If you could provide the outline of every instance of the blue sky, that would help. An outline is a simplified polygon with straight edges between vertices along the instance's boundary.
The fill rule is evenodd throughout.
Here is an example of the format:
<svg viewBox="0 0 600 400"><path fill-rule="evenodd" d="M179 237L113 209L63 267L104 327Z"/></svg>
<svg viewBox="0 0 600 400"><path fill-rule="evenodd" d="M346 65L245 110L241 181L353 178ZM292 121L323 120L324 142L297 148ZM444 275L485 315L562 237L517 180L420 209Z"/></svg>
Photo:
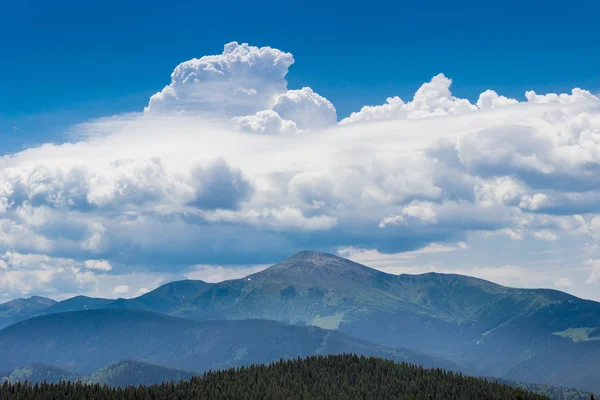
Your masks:
<svg viewBox="0 0 600 400"><path fill-rule="evenodd" d="M344 117L366 104L381 104L389 95L408 97L426 80L441 71L454 79L453 94L474 100L485 89L492 88L508 96L521 99L526 88L542 92L562 92L578 86L594 91L600 89L598 41L600 37L600 25L597 20L600 3L586 0L568 3L563 1L443 2L381 2L376 4L328 2L214 2L98 1L88 2L59 0L54 2L9 0L3 3L0 19L0 47L4 62L0 63L0 75L4 77L0 102L0 151L13 152L29 145L60 139L63 132L74 123L108 115L142 110L149 96L164 86L173 67L183 60L221 52L223 44L234 40L260 46L269 45L292 53L297 60L287 77L290 89L310 86L335 104L339 117Z"/></svg>
<svg viewBox="0 0 600 400"><path fill-rule="evenodd" d="M476 276L511 286L555 288L600 301L600 98L598 2L459 2L360 3L278 2L248 3L75 1L7 1L0 12L1 89L0 108L0 274L0 300L34 294L63 298L75 294L109 297L131 297L174 279L222 280L257 271L302 249L335 253L391 273L451 272Z"/></svg>

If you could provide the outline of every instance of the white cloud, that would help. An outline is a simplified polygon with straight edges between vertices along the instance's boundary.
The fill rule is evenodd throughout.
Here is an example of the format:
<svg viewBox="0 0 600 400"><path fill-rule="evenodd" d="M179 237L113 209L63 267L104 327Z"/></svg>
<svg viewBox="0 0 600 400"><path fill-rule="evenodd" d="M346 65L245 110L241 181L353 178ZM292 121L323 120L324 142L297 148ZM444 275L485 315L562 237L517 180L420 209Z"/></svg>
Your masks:
<svg viewBox="0 0 600 400"><path fill-rule="evenodd" d="M485 92L481 93L476 104L480 110L489 109L503 106L516 104L519 102L515 99L507 98L507 97L499 95L493 90L486 90Z"/></svg>
<svg viewBox="0 0 600 400"><path fill-rule="evenodd" d="M557 248L567 239L589 248L600 242L600 100L585 90L575 89L569 94L526 94L528 101L519 103L490 90L481 94L475 105L450 93L451 80L441 73L422 85L408 103L394 96L381 106L365 107L337 125L335 106L311 89L289 90L285 78L294 57L277 49L229 43L222 54L191 60L176 66L171 84L152 98L145 112L90 121L71 130L77 142L43 145L0 158L0 248L5 286L30 291L40 286L29 282L55 282L65 291L90 290L97 284L109 295L116 286L129 286L129 295L152 286L157 277L150 272L145 282L118 281L119 273L142 263L150 270L168 265L176 275L197 264L244 264L274 261L300 249L369 248L386 254L413 251L433 243L460 242L469 234L484 234L493 243L505 236L539 245L551 240ZM496 271L515 278L518 266ZM555 274L546 281L550 287L565 274ZM485 271L468 270L473 273L492 274Z"/></svg>
<svg viewBox="0 0 600 400"><path fill-rule="evenodd" d="M81 294L96 297L112 298L117 293L112 291L115 287L124 285L131 287L131 294L144 287L154 288L168 280L182 279L184 275L176 275L160 273L152 273L144 270L130 271L115 275L110 264L104 260L92 260L80 261L70 258L53 257L40 254L24 254L13 252L6 252L0 255L0 298L14 298L35 295L47 296L59 300Z"/></svg>
<svg viewBox="0 0 600 400"><path fill-rule="evenodd" d="M202 265L198 265L191 268L186 274L187 279L194 279L212 283L220 282L228 280L237 279L259 272L269 267L270 265L235 266Z"/></svg>
<svg viewBox="0 0 600 400"><path fill-rule="evenodd" d="M589 285L600 284L600 260L592 259L591 259L586 263L589 270L589 275L585 283Z"/></svg>
<svg viewBox="0 0 600 400"><path fill-rule="evenodd" d="M258 47L232 42L225 45L223 54L191 59L178 65L171 75L171 83L160 92L152 96L146 111L151 113L170 112L217 112L232 115L245 115L273 107L274 97L286 91L287 82L284 78L294 61L292 54L268 47Z"/></svg>
<svg viewBox="0 0 600 400"><path fill-rule="evenodd" d="M342 124L346 124L358 122L390 120L413 119L418 119L436 116L441 116L451 114L460 114L477 110L478 108L467 100L458 98L452 95L450 91L452 80L446 77L442 74L438 74L432 78L430 82L425 83L419 88L410 102L406 103L398 97L391 97L386 100L386 104L378 106L364 106L360 112L355 112L340 122ZM490 97L485 95L484 98Z"/></svg>
<svg viewBox="0 0 600 400"><path fill-rule="evenodd" d="M278 97L273 109L276 112L284 119L292 121L296 124L298 128L303 130L325 128L337 124L337 117L336 110L332 103L325 98L316 93L309 87L305 87L299 90L290 90L286 93Z"/></svg>
<svg viewBox="0 0 600 400"><path fill-rule="evenodd" d="M110 271L112 270L112 266L108 261L104 260L87 260L83 263L87 269L94 270L106 271Z"/></svg>
<svg viewBox="0 0 600 400"><path fill-rule="evenodd" d="M270 109L261 111L254 114L241 117L235 117L231 120L242 130L249 133L266 134L277 134L288 135L296 133L298 130L296 123L292 121L282 119L278 113Z"/></svg>
<svg viewBox="0 0 600 400"><path fill-rule="evenodd" d="M533 234L534 237L541 240L551 241L555 241L559 239L558 235L550 231L546 230L541 230L539 231L534 231Z"/></svg>
<svg viewBox="0 0 600 400"><path fill-rule="evenodd" d="M124 294L128 293L130 289L129 288L127 285L119 285L114 288L112 292L114 294L121 295L119 294Z"/></svg>
<svg viewBox="0 0 600 400"><path fill-rule="evenodd" d="M567 278L561 277L554 283L554 286L560 290L567 290L573 286L574 284L572 281Z"/></svg>

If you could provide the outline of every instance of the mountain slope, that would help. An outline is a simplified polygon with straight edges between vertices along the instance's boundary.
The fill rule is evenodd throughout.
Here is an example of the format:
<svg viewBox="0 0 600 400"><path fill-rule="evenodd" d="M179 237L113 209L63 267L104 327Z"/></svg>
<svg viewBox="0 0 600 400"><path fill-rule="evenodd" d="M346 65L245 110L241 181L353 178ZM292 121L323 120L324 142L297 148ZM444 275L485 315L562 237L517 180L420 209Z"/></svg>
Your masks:
<svg viewBox="0 0 600 400"><path fill-rule="evenodd" d="M119 299L112 302L107 305L108 308L123 308L156 312L163 313L176 313L190 298L211 286L211 285L202 281L185 280L181 281L168 283L152 291L134 299Z"/></svg>
<svg viewBox="0 0 600 400"><path fill-rule="evenodd" d="M104 308L114 301L110 299L95 298L84 296L75 296L77 297L70 298L57 303L40 311L38 315L42 315L74 311L79 311L99 309Z"/></svg>
<svg viewBox="0 0 600 400"><path fill-rule="evenodd" d="M113 387L120 387L159 384L165 382L179 382L183 380L190 380L194 374L190 372L177 370L133 360L127 360L114 363L98 371L83 378L83 382L90 384L96 383Z"/></svg>
<svg viewBox="0 0 600 400"><path fill-rule="evenodd" d="M315 354L354 353L384 357L400 361L408 361L426 366L467 371L454 363L402 349L391 349L365 341L315 327L289 326L273 321L258 320L197 322L148 312L116 309L103 309L46 315L18 323L0 331L0 370L8 370L30 363L45 363L80 373L91 373L106 365L125 359L135 359L172 368L201 372L207 370L254 363L264 363L283 358L306 356Z"/></svg>
<svg viewBox="0 0 600 400"><path fill-rule="evenodd" d="M480 279L452 274L390 275L333 255L311 252L302 252L265 270L241 279L212 284L202 282L169 308L168 314L200 320L222 319L239 320L251 318L267 319L302 325L313 325L336 330L390 347L404 347L427 353L468 366L482 374L549 384L580 387L600 392L600 372L594 367L596 359L600 359L600 340L593 339L600 330L600 303L580 299L558 291L542 289L517 289L505 287ZM120 308L134 308L138 299L121 301ZM152 292L145 296L158 296ZM147 307L151 311L163 311Z"/></svg>
<svg viewBox="0 0 600 400"><path fill-rule="evenodd" d="M0 382L7 380L10 382L26 382L39 383L43 382L52 383L56 383L60 381L70 381L74 382L80 380L81 376L62 369L47 365L34 363L35 364L30 364L14 369L11 373L4 375L0 375Z"/></svg>
<svg viewBox="0 0 600 400"><path fill-rule="evenodd" d="M37 314L41 310L58 303L55 300L43 297L34 296L26 299L22 298L13 300L2 304L0 304L0 329L4 327L25 319L29 318Z"/></svg>

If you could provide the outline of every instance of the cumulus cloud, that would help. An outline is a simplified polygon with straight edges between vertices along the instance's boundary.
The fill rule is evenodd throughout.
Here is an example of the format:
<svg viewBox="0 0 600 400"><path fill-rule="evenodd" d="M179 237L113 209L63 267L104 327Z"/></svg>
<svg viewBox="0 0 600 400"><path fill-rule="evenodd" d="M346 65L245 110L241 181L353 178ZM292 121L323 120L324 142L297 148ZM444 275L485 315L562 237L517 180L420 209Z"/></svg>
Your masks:
<svg viewBox="0 0 600 400"><path fill-rule="evenodd" d="M335 125L337 121L336 109L330 101L316 93L309 87L305 87L299 90L290 90L286 93L278 97L273 109L276 112L285 120L294 121L298 128L303 130L324 128Z"/></svg>
<svg viewBox="0 0 600 400"><path fill-rule="evenodd" d="M222 54L197 58L179 64L171 75L171 83L160 92L152 96L146 109L148 113L173 112L204 112L209 111L235 115L244 115L273 107L274 97L286 91L287 82L284 78L294 61L292 54L268 47L258 47L232 42L225 45Z"/></svg>
<svg viewBox="0 0 600 400"><path fill-rule="evenodd" d="M0 251L3 255L0 270L10 272L6 279L16 291L19 273L26 282L63 282L64 291L90 290L92 284L102 285L105 294L120 286L128 286L127 296L155 286L150 282L118 281L128 266L144 264L147 268L181 274L196 265L267 264L302 249L333 251L342 248L371 249L385 255L428 249L431 243L459 243L476 234L496 241L505 239L557 246L566 238L591 248L600 241L600 98L578 88L567 94L526 94L527 101L518 102L489 90L481 94L475 105L450 93L451 80L441 73L419 88L409 103L393 96L382 106L368 106L338 123L333 104L309 88L288 90L285 77L294 60L291 54L267 47L260 48L234 42L226 45L223 54L183 62L173 72L171 84L152 98L145 112L101 119L73 127L73 135L81 135L76 143L48 144L0 158ZM511 274L521 272L523 267L507 263L497 273ZM564 274L555 274L543 282L552 288ZM31 261L10 254L50 257ZM46 268L15 268L25 265L50 265ZM26 293L39 286L21 287Z"/></svg>
<svg viewBox="0 0 600 400"><path fill-rule="evenodd" d="M149 114L174 113L179 114L200 114L212 118L230 117L232 122L242 131L261 134L292 134L300 131L323 128L337 124L336 108L325 98L316 93L309 87L296 90L287 90L286 76L289 68L295 61L291 54L269 47L258 47L232 42L225 45L223 54L191 59L178 65L171 75L171 83L160 92L151 97L145 112Z"/></svg>
<svg viewBox="0 0 600 400"><path fill-rule="evenodd" d="M214 210L219 209L238 209L241 202L248 199L251 195L253 191L253 184L243 176L242 172L238 169L232 169L223 158L218 158L210 163L205 167L197 167L192 170L192 184L195 190L195 198L190 204L198 208Z"/></svg>
<svg viewBox="0 0 600 400"><path fill-rule="evenodd" d="M235 117L231 120L243 131L251 133L264 134L277 134L288 135L296 133L298 130L296 123L292 121L282 119L278 113L272 110L263 110L251 115L240 117Z"/></svg>
<svg viewBox="0 0 600 400"><path fill-rule="evenodd" d="M121 294L125 294L129 292L130 288L126 285L119 285L114 288L112 292L114 294L120 295Z"/></svg>
<svg viewBox="0 0 600 400"><path fill-rule="evenodd" d="M481 93L476 104L479 109L482 110L494 108L502 106L516 104L519 102L515 99L507 98L507 97L499 95L494 91L489 89L482 93Z"/></svg>
<svg viewBox="0 0 600 400"><path fill-rule="evenodd" d="M136 288L144 285L148 285L153 288L165 280L165 276L144 272L116 274L108 274L113 268L106 260L87 260L83 262L71 258L53 257L42 254L23 254L15 252L6 252L0 255L0 298L8 299L31 295L42 295L52 297L60 300L73 295L82 294L103 297L112 297L114 287L126 283L130 286Z"/></svg>
<svg viewBox="0 0 600 400"><path fill-rule="evenodd" d="M477 110L477 106L473 105L466 99L461 99L451 95L450 88L452 81L443 74L438 74L432 78L430 82L425 83L419 88L410 102L406 103L398 97L391 97L386 100L386 104L378 106L365 106L358 112L352 113L349 117L344 119L339 123L344 124L359 122L388 120L411 119L418 119L436 116L441 116L451 114L460 114ZM484 96L486 99L489 95Z"/></svg>
<svg viewBox="0 0 600 400"><path fill-rule="evenodd" d="M108 261L104 260L87 260L83 263L87 269L94 270L106 271L110 271L112 270L112 266L111 265Z"/></svg>

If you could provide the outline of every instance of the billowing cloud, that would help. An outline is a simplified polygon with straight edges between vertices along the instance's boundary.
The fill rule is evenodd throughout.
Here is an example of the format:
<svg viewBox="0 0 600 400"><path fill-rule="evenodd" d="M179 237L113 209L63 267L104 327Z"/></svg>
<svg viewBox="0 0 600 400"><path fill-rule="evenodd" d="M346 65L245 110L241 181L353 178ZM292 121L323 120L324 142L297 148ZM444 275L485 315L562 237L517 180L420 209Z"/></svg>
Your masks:
<svg viewBox="0 0 600 400"><path fill-rule="evenodd" d="M296 133L298 130L296 123L292 121L282 119L278 113L270 109L261 111L254 114L241 117L235 117L231 120L243 131L251 133L264 134L277 134L288 135Z"/></svg>
<svg viewBox="0 0 600 400"><path fill-rule="evenodd" d="M165 280L165 276L141 272L137 273L126 272L119 275L108 274L113 268L106 260L87 260L83 262L69 258L53 257L41 254L24 254L13 252L6 252L0 255L0 299L4 298L8 299L16 297L36 294L52 297L60 300L66 297L81 294L104 297L113 297L113 287L126 284L135 289L143 285L155 287Z"/></svg>
<svg viewBox="0 0 600 400"><path fill-rule="evenodd" d="M205 167L197 167L192 170L192 182L195 192L195 198L190 204L201 209L208 209L212 210L221 209L238 209L242 201L249 199L254 189L252 183L245 178L239 169L232 169L223 158L218 158Z"/></svg>
<svg viewBox="0 0 600 400"><path fill-rule="evenodd" d="M188 61L175 68L170 85L152 98L145 112L90 121L71 130L80 137L76 143L47 144L0 158L0 254L0 273L5 270L5 290L31 292L42 285L19 286L17 282L51 282L64 292L91 291L93 285L101 285L104 295L132 295L156 286L157 278L192 273L213 273L196 265L266 265L302 249L334 251L344 247L386 254L398 254L485 237L489 241L527 242L531 245L596 249L600 241L600 98L578 88L567 94L537 94L529 91L523 103L488 90L474 104L450 93L451 80L441 73L422 85L408 103L394 96L381 106L367 107L336 124L335 106L309 88L288 89L285 77L294 57L279 50L229 43L222 54ZM587 281L558 270L542 282L549 287L580 288ZM490 270L469 269L480 276L513 276L527 269L512 259ZM132 268L150 277L139 284L124 278ZM51 261L26 262L11 254L48 256ZM26 263L50 268L15 268ZM128 286L127 292L111 293L118 286ZM574 284L569 287L562 278L568 276Z"/></svg>
<svg viewBox="0 0 600 400"><path fill-rule="evenodd" d="M285 78L289 68L295 62L292 55L270 47L258 47L232 42L225 45L223 53L218 55L206 56L181 63L176 67L171 76L171 83L160 92L152 96L145 112L151 114L175 113L200 114L208 118L231 117L234 124L243 131L262 134L291 134L301 130L317 129L335 125L337 120L335 107L325 98L316 93L308 86L298 90L288 90Z"/></svg>
<svg viewBox="0 0 600 400"><path fill-rule="evenodd" d="M452 80L442 74L438 74L432 78L430 82L425 83L419 88L410 102L406 103L398 97L391 97L387 99L386 104L378 106L365 106L358 112L353 113L347 118L341 121L341 124L345 124L358 122L407 119L418 119L436 116L441 116L451 114L460 114L477 110L477 106L473 105L466 99L461 99L452 95L450 91Z"/></svg>
<svg viewBox="0 0 600 400"><path fill-rule="evenodd" d="M272 107L276 96L286 91L287 83L285 79L288 69L294 62L293 55L268 47L258 47L232 42L225 45L223 54L191 59L178 65L171 75L171 83L160 92L152 96L145 111L150 113L173 112L216 112L231 115L246 115Z"/></svg>
<svg viewBox="0 0 600 400"><path fill-rule="evenodd" d="M290 90L286 93L278 97L273 109L276 112L285 120L293 121L299 129L306 130L324 128L337 124L337 117L336 110L332 103L325 98L316 93L309 87L305 87L299 90Z"/></svg>

